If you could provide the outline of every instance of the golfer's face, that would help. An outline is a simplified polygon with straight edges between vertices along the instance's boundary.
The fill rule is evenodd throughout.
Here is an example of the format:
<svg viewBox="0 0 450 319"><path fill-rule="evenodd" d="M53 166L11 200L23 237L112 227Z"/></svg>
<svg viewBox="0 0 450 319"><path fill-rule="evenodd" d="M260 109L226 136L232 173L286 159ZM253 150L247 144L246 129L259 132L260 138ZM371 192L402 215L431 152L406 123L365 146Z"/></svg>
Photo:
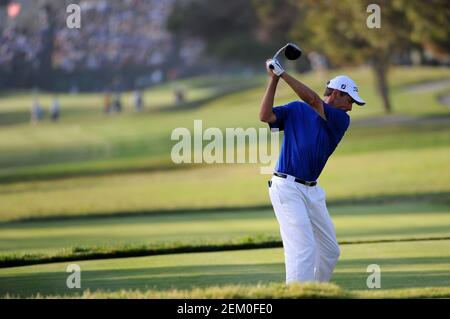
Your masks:
<svg viewBox="0 0 450 319"><path fill-rule="evenodd" d="M354 102L352 98L350 96L346 95L344 96L343 97L343 105L346 109L350 111L352 110L353 102Z"/></svg>
<svg viewBox="0 0 450 319"><path fill-rule="evenodd" d="M348 94L344 94L342 97L339 91L335 91L335 96L334 103L335 105L343 108L348 111L350 111L352 110L353 100Z"/></svg>

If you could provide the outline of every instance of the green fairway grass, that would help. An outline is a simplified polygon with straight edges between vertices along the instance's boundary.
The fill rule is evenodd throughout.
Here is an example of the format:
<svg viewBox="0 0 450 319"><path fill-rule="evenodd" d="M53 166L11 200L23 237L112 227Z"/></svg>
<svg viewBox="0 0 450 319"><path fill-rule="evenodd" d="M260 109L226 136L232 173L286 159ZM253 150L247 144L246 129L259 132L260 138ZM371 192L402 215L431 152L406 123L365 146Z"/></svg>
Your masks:
<svg viewBox="0 0 450 319"><path fill-rule="evenodd" d="M262 83L264 78L262 75L252 75L212 75L174 81L154 86L148 89L143 91L144 107L144 112L158 109L171 108L175 103L174 89L178 87L185 90L185 103L189 105L195 103L203 101L207 101L213 97L231 93L257 85ZM62 121L91 117L93 116L98 120L103 110L103 102L104 92L67 94L63 92L58 92L58 98L62 105L63 116ZM12 125L27 122L29 121L29 112L32 104L34 93L30 91L13 91L0 94L0 98L2 104L0 125ZM124 92L121 96L122 100L124 113L131 113L134 111L133 100L133 92ZM48 108L51 104L54 95L50 92L43 91L39 93L39 101L43 106ZM433 78L437 76L436 71L428 71ZM187 106L182 104L181 107Z"/></svg>
<svg viewBox="0 0 450 319"><path fill-rule="evenodd" d="M101 94L61 95L62 117L60 122L56 124L46 122L33 126L26 122L0 123L0 183L3 179L10 180L17 174L16 179L26 179L33 175L41 179L47 176L59 176L91 173L100 167L99 163L110 162L107 172L117 169L123 172L128 166L132 171L136 160L141 168L156 168L170 164L170 133L176 127L192 127L194 119L203 119L205 127L212 126L221 128L232 127L263 127L257 117L261 97L264 90L263 84L253 89L246 89L247 85L242 86L242 91L234 93L227 92L230 85L237 85L249 82L249 78L235 78L215 79L210 77L193 81L187 80L182 83L192 89L192 102L199 102L199 108L185 108L181 107L180 111L160 112L153 109L137 114L131 111L130 106L121 116L106 116L100 113ZM396 114L417 116L432 115L440 116L449 114L449 110L437 102L438 92L406 93L402 90L403 86L411 83L450 78L449 68L396 68L392 73L392 98ZM379 98L375 92L370 70L363 68L330 72L329 76L345 71L364 85L364 95L368 103L364 108L355 107L351 115L354 120L383 114ZM27 112L31 101L31 95L23 93L0 96L0 118L8 118L10 112ZM152 95L156 105L164 104L172 98L170 84L162 87L149 90L148 94ZM285 84L281 83L275 103L282 104L297 98ZM303 80L321 93L325 80L317 78L316 74L300 75ZM47 94L43 98L44 104L49 105L51 96ZM261 76L257 76L249 83L261 83ZM130 94L126 94L125 99L130 101ZM78 115L74 115L70 112L82 112ZM63 114L66 107L69 113ZM224 96L223 91L230 93ZM83 110L90 110L87 114Z"/></svg>
<svg viewBox="0 0 450 319"><path fill-rule="evenodd" d="M84 177L47 181L38 181L7 184L0 184L1 203L0 220L10 220L33 217L99 214L110 214L116 212L135 212L162 209L245 206L270 204L267 192L267 181L271 176L258 174L260 166L246 164L211 165L205 168L122 174L92 177ZM450 147L435 147L412 150L394 150L348 154L337 154L331 158L318 183L326 190L328 200L380 196L425 194L450 192ZM448 200L448 194L443 200Z"/></svg>
<svg viewBox="0 0 450 319"><path fill-rule="evenodd" d="M257 119L267 75L201 77L156 86L144 91L145 109L139 114L132 109L132 91L123 94L124 110L122 114L106 115L102 113L103 93L60 94L62 117L58 123L43 122L36 125L29 124L29 109L33 100L31 92L3 92L0 99L0 296L82 296L88 298L115 297L244 297L381 297L450 297L450 108L439 103L437 97L448 90L410 91L411 84L450 80L450 68L393 68L388 77L394 114L385 115L369 67L329 71L323 78L315 73L295 75L321 94L327 79L345 73L355 79L367 104L364 108L355 106L351 114L352 124L321 175L319 185L325 190L330 211L343 252L330 285L284 288L284 262L277 222L270 205L267 182L272 176L259 174L263 164L174 164L169 156L175 142L170 139L173 129L182 127L193 131L194 120L203 120L203 128L268 128ZM80 264L82 271L82 290L66 289L66 266L71 263ZM368 291L366 267L378 263L382 272L382 290ZM298 98L285 83L280 82L275 104L280 105ZM186 103L174 105L174 86L184 87L188 93ZM43 91L41 101L48 110L53 95ZM256 150L256 145L250 144L246 151Z"/></svg>
<svg viewBox="0 0 450 319"><path fill-rule="evenodd" d="M170 151L175 142L170 141L171 130L177 127L193 128L193 119L203 119L203 127L265 127L256 119L263 87L223 95L217 94L231 85L232 78L217 79L217 83L210 78L200 78L189 84L193 91L193 100L209 98L201 107L167 112L148 110L141 114L126 112L120 116L86 115L64 117L60 123L44 123L34 126L24 123L0 125L0 221L49 216L130 213L167 209L269 205L265 181L270 177L259 174L260 164L229 165L173 164L170 157ZM419 121L399 125L383 125L383 117L377 117L378 121L368 125L358 125L358 121L382 114L379 102L373 90L372 80L366 68L347 71L366 85L368 104L364 109L355 107L352 117L354 122L322 174L319 184L325 189L330 200L346 198L445 193L450 191L450 121L422 123L420 119L429 119L430 114L445 120L450 113L449 109L438 104L435 92L405 94L404 86L412 83L442 79L450 76L449 70L444 68L395 69L392 73L392 96L398 114L415 116ZM0 118L5 112L25 110L24 102L31 96L8 94L0 97L5 106L0 111ZM94 101L92 94L82 94L77 97L66 96L70 109L88 109ZM281 84L277 97L277 103L283 103L296 98L286 86ZM167 85L148 90L156 95L165 96L160 102L170 98L171 86ZM322 81L314 74L306 74L305 79L319 89ZM79 105L73 100L79 98Z"/></svg>
<svg viewBox="0 0 450 319"><path fill-rule="evenodd" d="M59 150L54 150L43 148L33 152L28 151L18 158L18 153L12 151L7 154L0 154L0 161L4 161L0 168L0 183L40 180L89 175L103 175L119 173L145 172L166 169L188 168L199 167L199 164L177 165L171 162L170 155L171 148L176 142L167 142L171 132L167 132L168 135L159 138L153 134L148 138L142 140L137 136L138 140L134 140L117 144L113 147L108 141L104 145L90 144L85 141L82 148L68 148L62 138ZM437 122L417 123L397 125L364 124L357 120L350 128L334 156L357 153L405 149L421 149L435 147L450 147L450 116L447 121ZM139 127L139 119L137 119L134 128L137 135L139 130L148 130L144 127ZM87 160L84 155L88 156L99 156L97 160ZM188 129L193 129L193 121L185 124ZM106 148L109 158L103 158L102 153ZM57 136L59 130L55 129L52 134ZM39 162L43 160L47 160L46 165ZM17 143L13 137L10 143ZM8 169L1 169L2 166L8 166ZM382 122L384 118L380 118L377 122ZM75 126L68 130L77 130ZM54 163L49 157L55 158ZM26 162L33 163L30 167ZM447 119L445 117L435 119Z"/></svg>
<svg viewBox="0 0 450 319"><path fill-rule="evenodd" d="M85 252L96 251L95 247L104 247L113 251L123 249L124 245L145 246L170 244L174 246L201 245L210 245L230 242L239 243L248 243L251 237L257 242L280 240L277 221L271 208L266 209L217 211L206 211L199 213L170 213L140 216L105 217L11 223L0 224L0 255L17 254L44 253L44 255L70 255L70 251L83 246ZM412 202L371 205L331 206L329 209L335 225L339 242L368 240L395 240L407 238L420 238L450 236L450 205L422 202Z"/></svg>
<svg viewBox="0 0 450 319"><path fill-rule="evenodd" d="M67 163L73 164L83 160L94 162L112 159L132 159L138 155L156 158L162 154L167 154L165 145L170 137L170 130L181 125L188 114L188 118L199 113L194 106L201 106L224 95L244 90L262 83L260 75L253 78L234 76L236 77L216 77L213 82L209 77L180 82L189 90L187 107L168 102L173 99L172 87L178 83L164 85L150 90L148 94L152 96L149 103L156 103L155 109L167 106L160 100L167 100L168 108L179 108L179 111L157 112L151 108L136 114L130 105L122 114L109 116L102 114L102 94L61 95L62 112L61 119L58 123L43 122L38 125L31 125L26 121L7 123L0 122L0 149L4 151L0 155L0 175L14 169L32 166ZM10 94L0 98L0 119L6 122L12 109L22 113L28 111L32 100L31 94ZM45 105L50 105L52 95L44 94L41 101ZM124 95L124 101L132 101L131 93ZM74 112L81 113L75 116Z"/></svg>
<svg viewBox="0 0 450 319"><path fill-rule="evenodd" d="M32 296L37 294L46 295L63 295L80 294L87 290L119 291L125 289L155 289L160 290L229 285L247 285L280 283L284 281L284 260L282 248L239 251L184 254L76 262L81 268L82 288L76 291L66 288L66 268L69 263L59 263L0 269L0 295ZM341 258L331 281L344 289L357 290L367 290L366 281L369 274L366 271L369 264L378 264L381 269L381 289L440 287L450 287L450 252L448 248L450 241L431 241L345 245L341 245Z"/></svg>

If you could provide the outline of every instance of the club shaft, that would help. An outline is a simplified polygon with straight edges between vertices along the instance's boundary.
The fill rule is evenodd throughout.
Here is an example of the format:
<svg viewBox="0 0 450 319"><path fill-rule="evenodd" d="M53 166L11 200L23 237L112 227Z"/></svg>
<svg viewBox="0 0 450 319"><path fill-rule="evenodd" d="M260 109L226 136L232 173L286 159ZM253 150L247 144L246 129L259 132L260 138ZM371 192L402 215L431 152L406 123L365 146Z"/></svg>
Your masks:
<svg viewBox="0 0 450 319"><path fill-rule="evenodd" d="M277 51L273 57L273 59L277 59L278 55L290 44L287 44L281 48Z"/></svg>

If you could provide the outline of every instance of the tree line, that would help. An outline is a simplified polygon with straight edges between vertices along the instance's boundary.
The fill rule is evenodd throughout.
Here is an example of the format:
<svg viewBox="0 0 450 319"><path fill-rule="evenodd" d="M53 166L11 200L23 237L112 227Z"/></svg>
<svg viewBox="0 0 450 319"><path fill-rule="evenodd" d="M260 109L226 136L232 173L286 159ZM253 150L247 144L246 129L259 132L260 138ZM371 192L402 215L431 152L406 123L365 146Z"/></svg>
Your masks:
<svg viewBox="0 0 450 319"><path fill-rule="evenodd" d="M369 64L374 72L378 91L383 101L384 109L389 114L392 110L388 88L388 72L394 56L416 49L421 50L425 48L447 56L450 54L449 32L450 6L447 0L342 0L338 1L322 0L207 0L186 0L177 2L168 22L168 29L181 39L185 37L197 37L205 41L207 55L223 61L255 64L270 56L281 44L293 40L303 48L324 54L335 67L352 65ZM373 3L379 7L380 28L368 28L368 19L372 12L368 8Z"/></svg>

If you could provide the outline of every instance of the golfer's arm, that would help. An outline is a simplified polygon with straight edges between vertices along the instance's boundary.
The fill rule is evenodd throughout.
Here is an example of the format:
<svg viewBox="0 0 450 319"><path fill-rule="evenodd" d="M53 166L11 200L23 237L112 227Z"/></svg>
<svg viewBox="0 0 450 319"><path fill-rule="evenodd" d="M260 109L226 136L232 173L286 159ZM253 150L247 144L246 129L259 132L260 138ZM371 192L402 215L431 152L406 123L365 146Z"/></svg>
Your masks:
<svg viewBox="0 0 450 319"><path fill-rule="evenodd" d="M274 77L270 77L270 79L265 93L263 99L261 103L261 108L260 110L259 117L262 122L269 123L274 123L276 120L276 116L273 111L274 98L276 89L279 79L280 78Z"/></svg>
<svg viewBox="0 0 450 319"><path fill-rule="evenodd" d="M323 102L321 98L315 92L305 85L291 76L285 71L281 76L281 77L293 90L301 99L312 107L322 118L326 119L324 111Z"/></svg>

